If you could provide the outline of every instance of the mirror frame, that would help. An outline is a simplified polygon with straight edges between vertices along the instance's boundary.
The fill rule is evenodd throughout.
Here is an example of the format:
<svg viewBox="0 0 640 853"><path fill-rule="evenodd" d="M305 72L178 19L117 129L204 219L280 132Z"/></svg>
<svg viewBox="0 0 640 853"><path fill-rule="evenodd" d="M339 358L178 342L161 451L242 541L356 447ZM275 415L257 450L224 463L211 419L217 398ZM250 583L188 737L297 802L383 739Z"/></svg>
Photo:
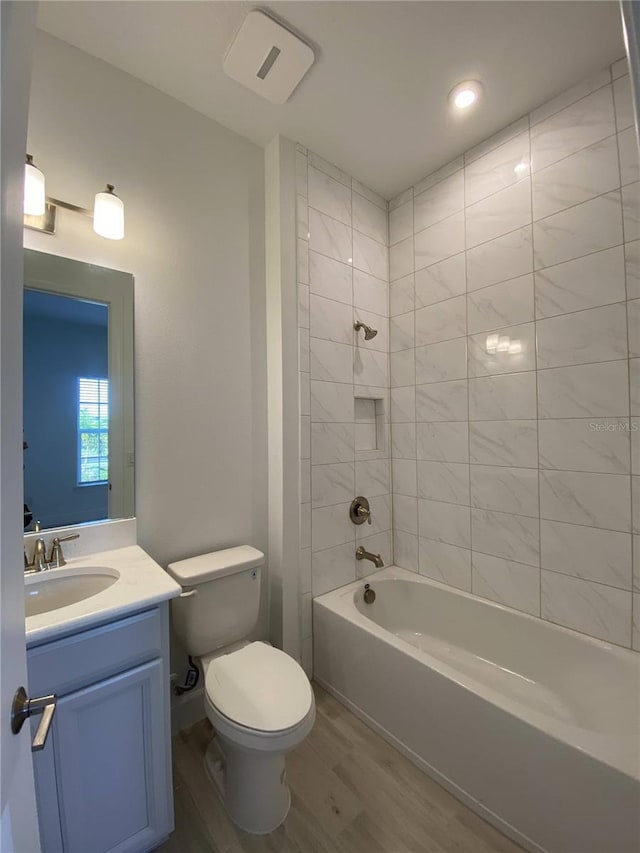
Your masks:
<svg viewBox="0 0 640 853"><path fill-rule="evenodd" d="M110 387L110 417L119 427L109 433L109 509L107 518L84 522L69 522L63 526L75 526L135 516L134 359L134 278L131 274L48 253L24 249L24 288L106 304L109 310L108 363ZM126 511L127 496L131 498L131 512Z"/></svg>

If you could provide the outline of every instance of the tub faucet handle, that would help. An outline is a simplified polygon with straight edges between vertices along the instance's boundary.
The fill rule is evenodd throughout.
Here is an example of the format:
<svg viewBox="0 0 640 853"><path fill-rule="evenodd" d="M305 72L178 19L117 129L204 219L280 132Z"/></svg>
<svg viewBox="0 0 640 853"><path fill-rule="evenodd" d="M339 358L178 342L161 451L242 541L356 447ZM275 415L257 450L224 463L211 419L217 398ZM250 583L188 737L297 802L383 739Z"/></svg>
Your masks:
<svg viewBox="0 0 640 853"><path fill-rule="evenodd" d="M371 513L369 502L366 497L358 496L352 501L349 512L351 521L355 524L360 525L366 522L370 525L372 524Z"/></svg>

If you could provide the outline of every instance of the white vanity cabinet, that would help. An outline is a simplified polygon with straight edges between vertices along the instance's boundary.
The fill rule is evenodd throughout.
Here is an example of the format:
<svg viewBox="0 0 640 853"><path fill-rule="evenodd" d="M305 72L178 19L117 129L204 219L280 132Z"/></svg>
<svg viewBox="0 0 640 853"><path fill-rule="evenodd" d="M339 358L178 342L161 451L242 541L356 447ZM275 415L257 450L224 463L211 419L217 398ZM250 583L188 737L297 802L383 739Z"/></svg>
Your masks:
<svg viewBox="0 0 640 853"><path fill-rule="evenodd" d="M29 688L31 695L57 693L58 703L45 749L33 754L42 849L47 853L141 853L156 848L173 830L170 741L170 693L168 667L168 605L165 601L159 606L28 649Z"/></svg>

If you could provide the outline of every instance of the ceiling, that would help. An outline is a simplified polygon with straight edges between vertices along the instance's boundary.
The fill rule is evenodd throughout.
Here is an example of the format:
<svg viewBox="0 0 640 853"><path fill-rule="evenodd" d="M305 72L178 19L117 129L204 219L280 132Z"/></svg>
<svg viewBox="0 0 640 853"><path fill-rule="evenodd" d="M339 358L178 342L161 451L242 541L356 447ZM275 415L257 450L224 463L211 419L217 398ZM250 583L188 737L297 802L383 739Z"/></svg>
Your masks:
<svg viewBox="0 0 640 853"><path fill-rule="evenodd" d="M267 3L264 7L304 37L314 47L316 62L285 105L272 105L226 76L221 68L224 56L246 13L257 3L238 2L123 2L112 0L60 2L53 0L39 3L38 27L120 68L263 146L278 132L306 145L388 199L536 106L624 54L618 3L551 0L547 2L401 2L353 2L304 0ZM458 81L479 78L486 86L483 101L470 115L453 116L447 106L447 94Z"/></svg>

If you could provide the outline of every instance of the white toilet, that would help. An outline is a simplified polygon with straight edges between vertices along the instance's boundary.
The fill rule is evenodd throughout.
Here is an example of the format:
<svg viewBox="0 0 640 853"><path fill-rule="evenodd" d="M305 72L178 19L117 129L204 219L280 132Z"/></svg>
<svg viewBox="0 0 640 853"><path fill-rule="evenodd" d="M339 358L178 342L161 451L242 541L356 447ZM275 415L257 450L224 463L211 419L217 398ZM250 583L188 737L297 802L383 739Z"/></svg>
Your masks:
<svg viewBox="0 0 640 853"><path fill-rule="evenodd" d="M199 659L205 682L205 711L216 732L205 756L206 768L218 789L231 819L246 832L261 834L271 832L286 818L290 805L290 794L286 776L285 754L305 738L315 722L314 695L307 677L297 662L284 652L262 642L247 642L246 638L256 625L259 613L261 570L265 555L250 546L240 546L169 564L169 572L183 588L182 596L172 601L172 617L175 630L188 653Z"/></svg>

